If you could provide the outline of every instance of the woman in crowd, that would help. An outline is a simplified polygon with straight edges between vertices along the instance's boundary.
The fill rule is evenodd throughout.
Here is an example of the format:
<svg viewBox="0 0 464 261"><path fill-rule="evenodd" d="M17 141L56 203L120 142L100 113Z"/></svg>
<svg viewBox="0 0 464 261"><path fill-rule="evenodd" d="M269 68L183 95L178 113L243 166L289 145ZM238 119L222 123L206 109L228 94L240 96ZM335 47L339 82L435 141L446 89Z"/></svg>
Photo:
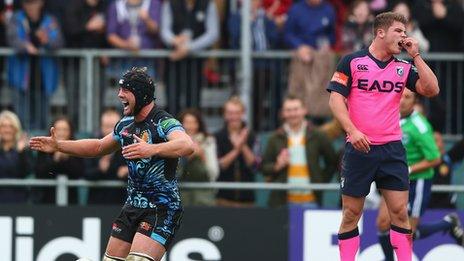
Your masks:
<svg viewBox="0 0 464 261"><path fill-rule="evenodd" d="M342 37L343 50L347 52L351 52L366 48L369 46L372 40L372 30L373 16L372 16L368 1L364 0L357 0L352 3L349 16L344 26Z"/></svg>
<svg viewBox="0 0 464 261"><path fill-rule="evenodd" d="M84 171L83 168L84 164L83 159L74 157L60 152L56 152L52 154L39 152L35 169L36 177L42 179L50 179L55 178L59 175L64 175L71 179L77 179L81 177ZM54 121L52 125L55 129L55 135L58 140L70 140L74 139L74 130L69 119L65 117L59 117ZM38 199L39 203L48 204L55 204L56 201L55 196L55 188L50 187L48 188L40 189L39 192ZM70 204L76 204L78 201L77 188L73 188L69 190L68 200Z"/></svg>
<svg viewBox="0 0 464 261"><path fill-rule="evenodd" d="M17 179L25 178L30 172L30 159L28 151L26 148L27 140L24 134L23 136L20 120L17 115L10 111L4 111L0 113L0 178ZM0 188L0 203L22 203L27 201L27 190L20 188Z"/></svg>
<svg viewBox="0 0 464 261"><path fill-rule="evenodd" d="M428 52L430 47L430 43L429 42L425 37L416 21L416 20L412 19L411 14L411 12L409 4L405 1L398 1L393 5L392 10L394 12L402 14L408 21L406 25L406 31L409 37L411 37L415 39L419 42L419 47L420 51L424 52Z"/></svg>
<svg viewBox="0 0 464 261"><path fill-rule="evenodd" d="M205 124L200 112L196 109L187 109L180 114L179 119L184 127L187 134L190 135L194 143L195 150L193 154L188 157L181 160L180 176L180 181L193 182L207 182L214 181L217 179L219 172L219 167L216 149L216 143L215 138L207 133ZM215 193L213 190L203 189L201 190L185 190L181 191L181 194L184 205L207 206L214 205L215 201L214 195Z"/></svg>

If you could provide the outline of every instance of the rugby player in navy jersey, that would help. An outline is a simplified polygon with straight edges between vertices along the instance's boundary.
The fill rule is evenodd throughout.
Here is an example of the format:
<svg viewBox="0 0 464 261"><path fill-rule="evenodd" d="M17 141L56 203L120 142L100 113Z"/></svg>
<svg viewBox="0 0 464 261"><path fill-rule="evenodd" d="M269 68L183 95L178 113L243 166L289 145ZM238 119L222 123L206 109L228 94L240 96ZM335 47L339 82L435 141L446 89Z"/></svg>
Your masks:
<svg viewBox="0 0 464 261"><path fill-rule="evenodd" d="M156 105L154 101L155 84L147 73L145 68L132 68L120 78L118 96L124 106L123 117L116 125L113 132L100 139L84 139L72 141L58 141L55 136L55 130L51 127L50 136L33 137L30 141L30 149L51 153L58 151L79 157L100 157L118 150L122 147L122 153L127 162L129 173L127 189L127 199L120 213L113 223L111 236L109 240L103 260L108 261L120 260L141 261L160 261L169 246L180 224L183 210L180 199L175 173L179 157L188 156L193 152L193 142L185 132L180 122Z"/></svg>

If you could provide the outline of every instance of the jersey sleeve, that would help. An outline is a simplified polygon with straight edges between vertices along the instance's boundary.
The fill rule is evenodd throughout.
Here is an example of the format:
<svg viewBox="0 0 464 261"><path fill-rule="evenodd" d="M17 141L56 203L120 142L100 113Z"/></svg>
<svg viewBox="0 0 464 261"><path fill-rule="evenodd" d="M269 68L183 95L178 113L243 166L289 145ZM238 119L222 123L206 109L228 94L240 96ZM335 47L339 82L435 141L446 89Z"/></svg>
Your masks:
<svg viewBox="0 0 464 261"><path fill-rule="evenodd" d="M164 117L159 121L158 126L158 131L161 137L163 138L167 138L172 132L177 130L184 131L184 128L183 128L181 123L176 119L171 117Z"/></svg>
<svg viewBox="0 0 464 261"><path fill-rule="evenodd" d="M410 67L407 80L406 85L407 88L414 92L416 92L416 85L417 81L419 78L418 71L417 73L417 69L414 65L410 65L412 66Z"/></svg>
<svg viewBox="0 0 464 261"><path fill-rule="evenodd" d="M412 120L414 124L417 129L417 132L415 132L415 140L416 140L415 144L417 145L425 159L431 161L440 158L441 156L440 152L436 144L431 126L426 121L426 120L420 117L417 117Z"/></svg>
<svg viewBox="0 0 464 261"><path fill-rule="evenodd" d="M337 92L341 94L345 97L348 97L349 94L351 89L352 79L351 72L350 63L352 59L348 56L346 56L342 58L337 66L335 73L333 75L328 87L327 86L327 91L331 92L333 91Z"/></svg>
<svg viewBox="0 0 464 261"><path fill-rule="evenodd" d="M122 138L120 132L121 134L121 121L119 121L115 126L113 131L113 135L112 135L114 140L119 142Z"/></svg>

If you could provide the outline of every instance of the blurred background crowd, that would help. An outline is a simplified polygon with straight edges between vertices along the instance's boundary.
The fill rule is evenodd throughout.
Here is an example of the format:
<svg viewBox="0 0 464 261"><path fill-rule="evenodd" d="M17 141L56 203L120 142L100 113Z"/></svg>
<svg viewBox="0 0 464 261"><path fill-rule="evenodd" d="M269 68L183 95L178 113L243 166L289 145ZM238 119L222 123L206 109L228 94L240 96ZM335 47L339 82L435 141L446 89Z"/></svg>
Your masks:
<svg viewBox="0 0 464 261"><path fill-rule="evenodd" d="M50 126L55 126L59 140L80 137L100 137L109 133L121 116L120 105L116 95L118 76L132 66L146 66L158 83L155 96L158 104L177 117L195 142L195 153L188 158L181 159L178 174L180 182L250 182L259 181L298 184L336 182L344 133L331 117L325 88L341 55L367 47L372 40L372 20L377 13L390 10L404 14L409 20L406 32L419 41L421 52L441 55L430 63L438 75L442 90L441 97L421 102L416 107L429 118L436 132L436 141L443 153L442 163L436 170L436 182L442 184L458 183L451 173L464 156L464 142L459 140L462 130L464 58L452 57L464 53L464 0L442 0L389 1L383 0L250 0L249 39L242 40L242 0L1 0L0 6L0 109L0 178L19 178L54 179L59 173L71 179L104 180L127 180L128 170L120 153L89 160L58 153L53 154L31 153L27 147L28 135L46 134ZM304 190L277 191L265 194L251 190L224 190L203 189L181 191L185 204L200 206L264 206L277 207L289 204L302 204L312 207L324 206L327 201L322 192ZM69 190L69 204L122 204L125 192L123 188L74 189ZM0 203L32 203L55 204L55 188L0 188ZM251 70L250 103L243 102L241 90L243 68L236 58L237 54L227 50L242 50L248 44L253 55ZM92 117L97 119L95 126L84 125L82 108L88 105L83 97L93 97ZM456 194L435 194L436 206L455 206ZM88 55L92 64L90 93L82 94L90 76L84 72ZM198 55L205 51L218 51L218 55L210 54ZM454 138L443 141L443 134Z"/></svg>

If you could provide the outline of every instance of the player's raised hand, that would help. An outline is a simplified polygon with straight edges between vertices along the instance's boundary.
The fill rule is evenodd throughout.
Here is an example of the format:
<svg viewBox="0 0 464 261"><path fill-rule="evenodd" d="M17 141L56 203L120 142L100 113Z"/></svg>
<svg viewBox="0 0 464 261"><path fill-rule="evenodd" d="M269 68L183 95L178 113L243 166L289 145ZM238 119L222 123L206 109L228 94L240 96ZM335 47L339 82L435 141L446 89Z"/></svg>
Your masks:
<svg viewBox="0 0 464 261"><path fill-rule="evenodd" d="M122 153L123 157L127 159L129 159L148 158L152 156L152 146L134 134L135 135L132 135L137 142L124 147L123 146Z"/></svg>
<svg viewBox="0 0 464 261"><path fill-rule="evenodd" d="M350 134L350 141L354 148L359 151L367 153L370 151L370 145L371 143L366 135L359 131L360 130L356 130L351 133Z"/></svg>
<svg viewBox="0 0 464 261"><path fill-rule="evenodd" d="M281 150L277 157L276 162L274 166L274 169L276 172L281 170L289 165L290 161L290 157L289 152L287 148Z"/></svg>
<svg viewBox="0 0 464 261"><path fill-rule="evenodd" d="M419 45L417 40L413 38L409 37L407 37L401 41L401 46L407 51L409 55L413 58L419 53Z"/></svg>
<svg viewBox="0 0 464 261"><path fill-rule="evenodd" d="M28 138L26 133L23 133L17 142L16 147L17 145L17 149L20 153L21 152L27 147L28 143Z"/></svg>
<svg viewBox="0 0 464 261"><path fill-rule="evenodd" d="M32 150L35 150L47 153L53 153L57 151L58 151L58 144L55 133L55 128L51 126L50 132L50 136L42 136L32 137L29 142L29 145Z"/></svg>

